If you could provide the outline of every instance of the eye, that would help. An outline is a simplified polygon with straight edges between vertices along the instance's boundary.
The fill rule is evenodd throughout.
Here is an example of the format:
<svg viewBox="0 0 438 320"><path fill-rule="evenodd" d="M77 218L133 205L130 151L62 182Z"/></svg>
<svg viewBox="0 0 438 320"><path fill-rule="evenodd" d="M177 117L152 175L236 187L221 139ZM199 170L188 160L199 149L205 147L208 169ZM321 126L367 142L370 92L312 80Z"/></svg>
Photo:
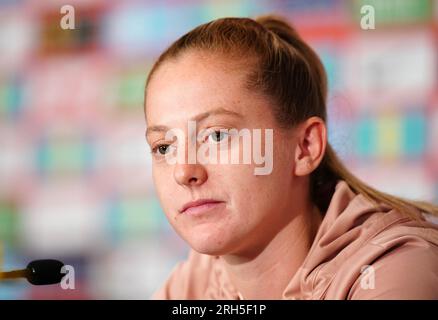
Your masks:
<svg viewBox="0 0 438 320"><path fill-rule="evenodd" d="M217 143L220 142L228 137L229 135L228 133L222 130L216 130L214 131L208 135L208 140L211 142Z"/></svg>
<svg viewBox="0 0 438 320"><path fill-rule="evenodd" d="M164 155L170 151L170 145L168 144L160 144L152 149L152 153L157 154Z"/></svg>

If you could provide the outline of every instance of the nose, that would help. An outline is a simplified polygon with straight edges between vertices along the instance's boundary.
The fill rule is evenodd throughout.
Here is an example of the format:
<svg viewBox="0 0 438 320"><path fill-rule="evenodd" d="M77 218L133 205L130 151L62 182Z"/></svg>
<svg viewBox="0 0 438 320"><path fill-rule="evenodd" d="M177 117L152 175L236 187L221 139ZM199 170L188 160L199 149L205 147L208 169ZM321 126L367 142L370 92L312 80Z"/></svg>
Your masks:
<svg viewBox="0 0 438 320"><path fill-rule="evenodd" d="M198 186L203 184L207 180L208 176L204 166L201 164L190 164L184 163L186 164L176 164L174 170L174 177L177 183L183 186Z"/></svg>

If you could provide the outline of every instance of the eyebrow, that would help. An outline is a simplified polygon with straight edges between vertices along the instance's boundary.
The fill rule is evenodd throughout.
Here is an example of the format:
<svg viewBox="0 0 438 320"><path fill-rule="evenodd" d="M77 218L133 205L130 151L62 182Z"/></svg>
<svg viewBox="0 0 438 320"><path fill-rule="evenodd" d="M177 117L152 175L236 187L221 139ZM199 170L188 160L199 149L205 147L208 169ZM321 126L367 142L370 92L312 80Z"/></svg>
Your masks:
<svg viewBox="0 0 438 320"><path fill-rule="evenodd" d="M243 118L243 115L237 112L233 111L220 107L221 108L214 109L197 115L188 120L190 120L198 122L201 122L207 119L208 117L216 115L227 115L236 117L241 118ZM166 126L162 125L157 125L155 126L151 126L147 128L146 132L146 136L153 132L159 132L168 131L170 128Z"/></svg>

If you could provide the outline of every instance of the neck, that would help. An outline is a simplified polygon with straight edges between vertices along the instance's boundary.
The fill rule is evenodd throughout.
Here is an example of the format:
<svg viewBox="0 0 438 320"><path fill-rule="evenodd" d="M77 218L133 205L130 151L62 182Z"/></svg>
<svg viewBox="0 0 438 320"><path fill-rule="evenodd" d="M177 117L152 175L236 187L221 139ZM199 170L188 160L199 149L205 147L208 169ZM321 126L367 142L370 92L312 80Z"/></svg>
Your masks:
<svg viewBox="0 0 438 320"><path fill-rule="evenodd" d="M300 214L295 215L259 252L248 255L233 254L221 256L223 263L232 283L240 293L244 299L281 299L283 292L293 276L302 264L310 249L317 231L322 219L320 212L313 205Z"/></svg>

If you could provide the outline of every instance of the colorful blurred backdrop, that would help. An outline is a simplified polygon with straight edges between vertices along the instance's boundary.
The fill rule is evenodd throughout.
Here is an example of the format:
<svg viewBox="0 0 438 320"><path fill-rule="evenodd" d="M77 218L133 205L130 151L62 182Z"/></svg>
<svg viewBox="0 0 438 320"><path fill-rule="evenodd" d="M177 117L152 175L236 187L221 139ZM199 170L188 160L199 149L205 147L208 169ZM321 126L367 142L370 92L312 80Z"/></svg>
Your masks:
<svg viewBox="0 0 438 320"><path fill-rule="evenodd" d="M155 195L151 176L150 153L144 137L143 92L146 77L153 61L164 48L193 27L216 18L228 16L254 16L267 13L278 13L288 18L321 56L329 76L329 140L354 173L373 186L401 196L438 202L438 5L438 1L420 0L309 0L223 0L219 1L173 0L158 1L0 0L0 268L7 270L24 267L32 259L56 257L75 268L75 290L64 290L58 285L34 287L23 281L0 282L0 299L148 299L166 278L176 263L186 257L189 248L173 231L165 218ZM61 7L67 4L73 6L75 13L75 30L65 30L60 27ZM363 30L360 23L363 5L372 5L375 10L375 29Z"/></svg>

